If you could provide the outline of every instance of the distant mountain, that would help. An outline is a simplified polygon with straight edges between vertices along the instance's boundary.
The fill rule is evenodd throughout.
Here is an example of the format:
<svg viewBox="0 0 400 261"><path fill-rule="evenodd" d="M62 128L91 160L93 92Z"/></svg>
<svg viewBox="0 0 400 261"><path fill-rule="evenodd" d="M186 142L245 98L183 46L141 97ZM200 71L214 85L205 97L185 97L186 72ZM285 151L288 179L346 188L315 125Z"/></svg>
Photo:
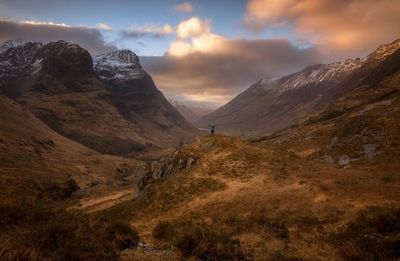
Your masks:
<svg viewBox="0 0 400 261"><path fill-rule="evenodd" d="M348 93L356 87L364 84L369 85L384 78L397 70L400 64L383 65L390 57L397 53L400 47L400 39L388 44L382 45L369 55L363 58L350 59L340 62L325 64L312 65L296 73L276 79L261 79L228 103L215 111L203 117L195 123L199 127L205 127L211 122L216 122L218 130L231 134L241 136L250 136L271 133L297 123L309 114L314 113L328 105L332 101Z"/></svg>
<svg viewBox="0 0 400 261"><path fill-rule="evenodd" d="M128 50L118 51L103 55L94 58L94 62L88 51L77 45L62 41L42 45L38 43L20 42L6 42L0 46L0 63L3 72L0 78L0 92L22 104L54 130L64 136L102 153L113 154L128 154L140 151L161 148L172 147L182 142L190 141L196 133L196 128L186 121L168 102L163 95L156 87L150 76L142 69L136 55Z"/></svg>
<svg viewBox="0 0 400 261"><path fill-rule="evenodd" d="M198 120L203 116L207 114L212 112L212 110L204 107L192 106L183 103L175 100L169 100L170 104L175 107L182 116L188 121L192 123L196 122Z"/></svg>

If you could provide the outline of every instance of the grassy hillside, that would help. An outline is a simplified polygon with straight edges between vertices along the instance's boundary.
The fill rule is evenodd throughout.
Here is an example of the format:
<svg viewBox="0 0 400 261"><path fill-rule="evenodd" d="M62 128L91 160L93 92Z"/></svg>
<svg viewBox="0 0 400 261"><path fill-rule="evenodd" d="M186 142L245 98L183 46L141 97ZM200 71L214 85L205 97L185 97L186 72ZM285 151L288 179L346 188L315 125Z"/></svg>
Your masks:
<svg viewBox="0 0 400 261"><path fill-rule="evenodd" d="M152 260L158 256L168 259L173 253L202 260L331 260L359 258L366 260L398 258L400 253L396 248L399 242L399 222L400 178L398 174L399 165L377 169L370 165L345 168L332 165L309 158L300 157L277 143L263 142L252 143L225 136L217 136L200 139L191 145L184 148L183 152L199 159L197 164L181 172L176 176L153 185L145 198L127 201L101 212L95 215L107 220L119 220L131 223L137 230L145 243L160 250L152 254L141 253L140 257ZM136 251L126 253L125 258L128 260L139 255Z"/></svg>

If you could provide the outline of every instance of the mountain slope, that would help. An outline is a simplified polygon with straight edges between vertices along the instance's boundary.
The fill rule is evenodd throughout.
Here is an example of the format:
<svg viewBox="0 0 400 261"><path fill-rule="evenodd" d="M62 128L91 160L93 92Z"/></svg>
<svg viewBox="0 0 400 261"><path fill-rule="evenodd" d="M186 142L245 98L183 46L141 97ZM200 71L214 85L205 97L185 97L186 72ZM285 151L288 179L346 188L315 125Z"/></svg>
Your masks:
<svg viewBox="0 0 400 261"><path fill-rule="evenodd" d="M118 155L175 146L181 142L189 141L195 134L195 128L183 119L156 88L151 78L141 69L139 61L131 66L125 66L125 57L136 56L128 51L119 51L97 58L94 66L90 54L84 49L76 45L63 41L59 41L44 45L36 50L27 49L27 44L15 44L7 49L7 53L23 53L25 63L19 66L23 71L16 71L11 78L0 85L0 91L24 105L45 123L59 133L99 152ZM111 68L127 74L117 79L104 77L107 70L99 67L107 61L114 62ZM141 71L140 77L132 78L128 76L137 70ZM15 61L17 55L10 55L5 62ZM119 58L121 63L115 63Z"/></svg>
<svg viewBox="0 0 400 261"><path fill-rule="evenodd" d="M195 106L189 106L181 102L173 100L169 100L169 101L174 108L188 121L192 123L196 122L198 120L203 116L213 111L211 109L203 108Z"/></svg>
<svg viewBox="0 0 400 261"><path fill-rule="evenodd" d="M392 43L380 46L376 51L363 58L352 59L325 65L313 65L297 73L277 79L264 79L259 81L225 105L214 112L201 118L195 125L202 127L206 126L211 122L216 122L220 131L241 136L250 136L273 132L298 122L309 114L319 110L337 98L349 92L358 86L364 84L369 84L369 81L374 81L374 75L381 78L391 74L398 68L399 64L386 65L386 69L380 65L400 48L400 39Z"/></svg>
<svg viewBox="0 0 400 261"><path fill-rule="evenodd" d="M56 133L26 109L3 95L0 95L0 179L1 201L21 202L25 204L41 201L49 201L66 199L75 194L82 196L103 192L117 187L126 183L126 177L121 175L118 170L121 167L134 169L138 164L136 160L102 155L92 150L66 138Z"/></svg>
<svg viewBox="0 0 400 261"><path fill-rule="evenodd" d="M400 52L396 51L377 68L368 80L330 103L327 107L306 118L303 122L259 139L247 141L220 135L202 138L182 148L179 153L196 159L196 164L184 169L175 176L152 184L145 192L145 197L122 203L100 213L100 217L127 220L137 227L143 241L159 250L167 259L172 247L186 256L193 255L200 259L212 256L216 260L395 260L399 258L398 248L400 228L397 224L400 216L400 131L400 71L392 71L400 61ZM126 252L127 259L135 257L135 252ZM148 261L156 255L149 253Z"/></svg>

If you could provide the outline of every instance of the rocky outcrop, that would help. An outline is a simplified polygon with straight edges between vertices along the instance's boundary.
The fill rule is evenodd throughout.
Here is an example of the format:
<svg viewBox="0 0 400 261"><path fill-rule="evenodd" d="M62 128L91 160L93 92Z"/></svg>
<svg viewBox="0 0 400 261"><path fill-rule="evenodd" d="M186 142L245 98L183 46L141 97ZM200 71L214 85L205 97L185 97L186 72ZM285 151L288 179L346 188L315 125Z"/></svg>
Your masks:
<svg viewBox="0 0 400 261"><path fill-rule="evenodd" d="M150 161L138 167L135 172L134 177L134 193L135 197L141 197L147 199L147 193L149 189L151 184L155 182L175 175L181 171L192 166L198 162L196 158L184 155L177 151L169 156L165 156L159 159L154 161Z"/></svg>

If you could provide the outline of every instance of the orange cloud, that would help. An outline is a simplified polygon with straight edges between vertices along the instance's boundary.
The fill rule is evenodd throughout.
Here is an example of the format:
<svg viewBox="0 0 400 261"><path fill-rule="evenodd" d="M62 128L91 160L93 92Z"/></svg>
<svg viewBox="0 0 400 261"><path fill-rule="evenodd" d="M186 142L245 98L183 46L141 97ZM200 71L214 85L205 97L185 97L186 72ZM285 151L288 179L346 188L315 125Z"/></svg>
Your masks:
<svg viewBox="0 0 400 261"><path fill-rule="evenodd" d="M179 4L173 6L173 9L178 12L189 13L193 12L194 8L192 4L188 2L183 2Z"/></svg>
<svg viewBox="0 0 400 261"><path fill-rule="evenodd" d="M245 26L255 31L278 26L285 26L292 29L299 36L315 44L327 46L333 50L350 54L359 51L362 53L373 48L382 43L392 41L400 36L400 1L394 0L307 0L249 0L244 18Z"/></svg>

